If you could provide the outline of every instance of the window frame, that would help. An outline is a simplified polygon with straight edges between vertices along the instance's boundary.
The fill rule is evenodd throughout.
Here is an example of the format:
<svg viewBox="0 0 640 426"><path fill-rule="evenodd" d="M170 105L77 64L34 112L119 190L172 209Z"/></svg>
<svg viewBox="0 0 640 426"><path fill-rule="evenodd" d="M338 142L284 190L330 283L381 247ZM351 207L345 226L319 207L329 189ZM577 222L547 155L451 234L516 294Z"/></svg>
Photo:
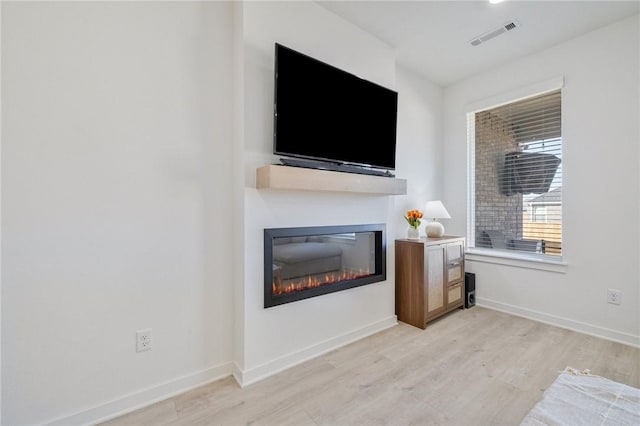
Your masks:
<svg viewBox="0 0 640 426"><path fill-rule="evenodd" d="M543 270L554 272L566 273L568 265L566 261L566 245L563 244L562 254L558 256L496 249L476 248L475 213L475 194L476 190L475 175L476 170L475 159L475 113L516 102L524 99L554 91L560 90L562 98L564 94L564 77L560 76L524 87L516 89L488 98L468 104L466 108L467 140L467 236L466 253L468 260L489 263L526 268ZM564 119L560 126L564 135ZM564 209L562 209L562 223L564 223ZM564 101L561 106L564 108Z"/></svg>

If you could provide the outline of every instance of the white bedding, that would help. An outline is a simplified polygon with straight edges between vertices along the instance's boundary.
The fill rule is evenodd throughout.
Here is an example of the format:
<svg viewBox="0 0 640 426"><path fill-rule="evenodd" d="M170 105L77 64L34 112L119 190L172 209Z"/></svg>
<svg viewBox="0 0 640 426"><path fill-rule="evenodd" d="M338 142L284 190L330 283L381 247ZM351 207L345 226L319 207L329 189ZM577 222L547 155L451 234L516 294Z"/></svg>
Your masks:
<svg viewBox="0 0 640 426"><path fill-rule="evenodd" d="M640 389L629 386L595 375L590 374L588 370L582 371L567 367L544 393L542 398L522 421L521 426L558 425L605 425L618 426L631 425L636 426L640 425Z"/></svg>

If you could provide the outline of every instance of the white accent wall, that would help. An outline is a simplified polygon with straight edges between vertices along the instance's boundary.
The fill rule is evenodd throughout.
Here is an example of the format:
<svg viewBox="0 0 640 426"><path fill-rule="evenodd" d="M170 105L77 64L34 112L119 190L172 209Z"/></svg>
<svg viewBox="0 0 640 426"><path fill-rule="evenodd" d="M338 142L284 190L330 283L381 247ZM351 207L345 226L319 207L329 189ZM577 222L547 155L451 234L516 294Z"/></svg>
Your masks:
<svg viewBox="0 0 640 426"><path fill-rule="evenodd" d="M563 258L568 264L566 274L479 262L466 262L467 270L476 273L478 304L634 345L640 345L639 289L640 285L639 255L640 251L639 208L639 130L640 46L639 17L635 16L589 33L518 61L507 64L449 87L445 91L444 191L446 204L452 216L449 227L454 233L465 234L467 205L466 116L468 105L564 75L563 106ZM606 303L607 288L622 290L622 304L618 306Z"/></svg>
<svg viewBox="0 0 640 426"><path fill-rule="evenodd" d="M394 51L384 43L312 2L290 2L278 3L250 2L243 5L245 91L244 96L245 197L244 202L244 298L235 302L244 313L244 325L240 339L242 350L236 350L237 367L236 376L241 383L246 384L339 346L395 324L394 291L394 239L406 236L406 224L402 217L407 208L421 208L426 199L440 189L440 182L435 172L438 168L440 125L439 116L442 109L442 91L436 86L418 78L408 71L401 71L397 77ZM255 189L255 168L278 161L272 154L274 69L274 46L277 42L399 92L398 166L396 175L409 181L409 195L395 197L340 193L264 190ZM387 277L385 281L267 309L263 309L263 228L384 223L387 229ZM376 149L376 141L371 141L371 149Z"/></svg>
<svg viewBox="0 0 640 426"><path fill-rule="evenodd" d="M229 372L232 355L232 315L231 227L236 213L231 209L232 67L232 5L218 2L114 2L2 2L2 425L39 424L61 418L65 424L90 422ZM135 331L153 328L153 350L135 353Z"/></svg>

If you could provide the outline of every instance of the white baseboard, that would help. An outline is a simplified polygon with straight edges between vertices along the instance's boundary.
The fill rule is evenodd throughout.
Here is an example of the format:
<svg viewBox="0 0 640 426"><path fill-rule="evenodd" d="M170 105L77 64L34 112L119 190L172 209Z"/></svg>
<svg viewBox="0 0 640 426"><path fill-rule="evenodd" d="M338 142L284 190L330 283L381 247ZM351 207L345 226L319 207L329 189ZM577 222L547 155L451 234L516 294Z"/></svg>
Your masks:
<svg viewBox="0 0 640 426"><path fill-rule="evenodd" d="M222 364L157 385L143 389L104 403L46 422L49 426L90 425L100 423L148 406L209 383L232 375L241 386L251 384L308 360L340 347L391 327L398 324L396 315L361 328L278 358L272 361L245 371L241 370L236 363L232 362Z"/></svg>
<svg viewBox="0 0 640 426"><path fill-rule="evenodd" d="M476 302L477 306L483 307L529 319L593 336L635 347L640 348L640 336L614 330L546 313L516 306L484 298L477 298Z"/></svg>
<svg viewBox="0 0 640 426"><path fill-rule="evenodd" d="M233 374L240 386L246 386L266 378L284 370L338 348L391 327L397 325L397 317L395 315L358 329L313 345L303 349L283 356L258 366L244 370L241 370L236 366Z"/></svg>
<svg viewBox="0 0 640 426"><path fill-rule="evenodd" d="M45 423L53 426L84 425L91 425L109 420L174 396L231 375L233 371L233 363L229 362L216 366L138 391L98 405Z"/></svg>
<svg viewBox="0 0 640 426"><path fill-rule="evenodd" d="M238 365L236 362L233 362L232 373L232 375L238 384L242 387L242 379L243 375L242 371L243 371Z"/></svg>

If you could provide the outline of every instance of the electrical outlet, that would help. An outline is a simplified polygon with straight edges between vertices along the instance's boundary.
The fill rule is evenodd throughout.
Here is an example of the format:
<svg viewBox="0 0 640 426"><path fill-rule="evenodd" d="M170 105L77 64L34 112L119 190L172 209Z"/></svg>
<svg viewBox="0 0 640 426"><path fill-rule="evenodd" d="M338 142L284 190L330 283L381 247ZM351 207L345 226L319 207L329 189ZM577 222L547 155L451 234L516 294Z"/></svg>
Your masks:
<svg viewBox="0 0 640 426"><path fill-rule="evenodd" d="M622 294L620 290L612 289L608 289L607 296L607 302L611 304L621 305L621 295Z"/></svg>
<svg viewBox="0 0 640 426"><path fill-rule="evenodd" d="M152 329L148 328L150 329L138 330L136 333L136 351L139 352L150 350L152 347Z"/></svg>

